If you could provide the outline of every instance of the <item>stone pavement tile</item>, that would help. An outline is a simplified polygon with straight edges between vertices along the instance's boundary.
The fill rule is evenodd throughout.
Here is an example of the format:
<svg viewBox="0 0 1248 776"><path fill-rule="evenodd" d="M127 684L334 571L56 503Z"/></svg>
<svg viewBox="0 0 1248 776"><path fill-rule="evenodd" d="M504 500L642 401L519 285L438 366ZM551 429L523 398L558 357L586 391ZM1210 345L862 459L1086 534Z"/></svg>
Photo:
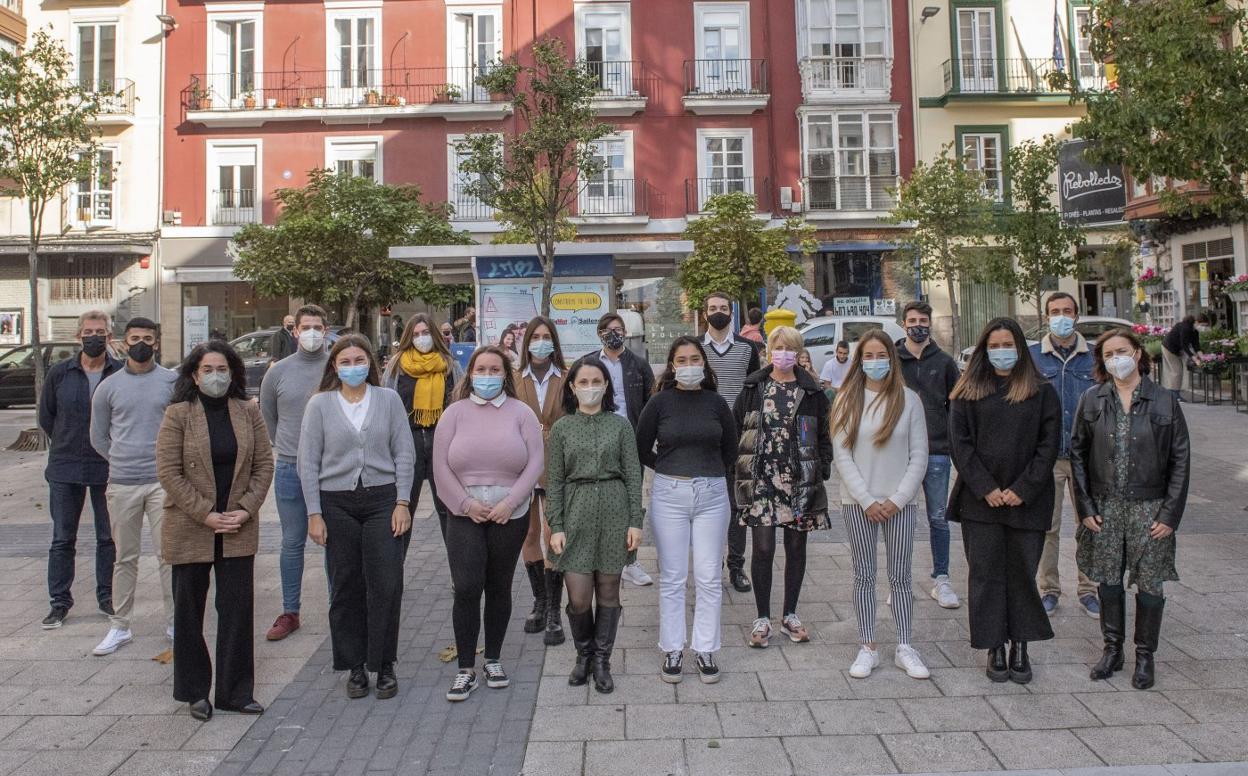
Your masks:
<svg viewBox="0 0 1248 776"><path fill-rule="evenodd" d="M1241 776L1248 771L1248 764L1240 762L1229 762L1225 763L1203 763L1173 764L1166 767L1171 776Z"/></svg>
<svg viewBox="0 0 1248 776"><path fill-rule="evenodd" d="M639 674L624 674L616 675L612 674L616 684L614 692L607 694L599 693L591 687L588 692L588 704L595 705L655 704L676 703L675 687L661 680L658 676ZM588 684L593 685L592 676Z"/></svg>
<svg viewBox="0 0 1248 776"><path fill-rule="evenodd" d="M994 770L1000 767L996 759L975 733L956 733L884 734L880 738L901 772L939 771Z"/></svg>
<svg viewBox="0 0 1248 776"><path fill-rule="evenodd" d="M1167 635L1166 640L1189 657L1198 660L1212 660L1248 657L1248 640L1236 635L1228 634L1201 634L1185 636Z"/></svg>
<svg viewBox="0 0 1248 776"><path fill-rule="evenodd" d="M572 705L583 705L588 703L588 694L591 690L592 679L586 684L579 687L568 686L566 679L556 675L557 676L544 676L539 685L536 701L538 705L545 706ZM615 669L613 664L613 677L619 686L624 673Z"/></svg>
<svg viewBox="0 0 1248 776"><path fill-rule="evenodd" d="M983 667L951 667L949 668L931 668L931 682L936 685L942 695L947 697L996 695L1005 694L1027 694L1027 688L1012 682L996 683L987 678Z"/></svg>
<svg viewBox="0 0 1248 776"><path fill-rule="evenodd" d="M0 774L19 773L19 769L32 758L32 753L28 751L14 751L0 751Z"/></svg>
<svg viewBox="0 0 1248 776"><path fill-rule="evenodd" d="M779 651L783 653L790 669L798 671L837 669L849 666L856 656L859 648L856 625L853 638L842 642L832 642L824 641L801 644L786 643L779 646ZM767 650L754 650L769 652L777 647L773 646Z"/></svg>
<svg viewBox="0 0 1248 776"><path fill-rule="evenodd" d="M72 660L42 660L26 663L27 667L12 677L1 680L7 685L30 686L63 685L76 685L87 680L105 666L99 661L89 661L81 659Z"/></svg>
<svg viewBox="0 0 1248 776"><path fill-rule="evenodd" d="M2 741L5 737L25 724L32 718L28 716L0 716L0 741Z"/></svg>
<svg viewBox="0 0 1248 776"><path fill-rule="evenodd" d="M1241 689L1248 688L1248 659L1230 659L1228 660L1202 661L1172 660L1157 664L1158 680L1164 678L1170 669L1179 671L1196 685L1190 689Z"/></svg>
<svg viewBox="0 0 1248 776"><path fill-rule="evenodd" d="M1158 692L1124 692L1111 694L1077 694L1073 696L1086 706L1105 726L1152 724L1182 724L1196 721Z"/></svg>
<svg viewBox="0 0 1248 776"><path fill-rule="evenodd" d="M577 706L559 707L539 706L535 711L529 739L536 741L620 740L624 738L625 714L621 708L605 706Z"/></svg>
<svg viewBox="0 0 1248 776"><path fill-rule="evenodd" d="M730 738L720 741L718 747L709 746L706 741L694 740L685 742L689 776L758 776L761 772L771 776L788 776L793 773L789 760L778 738Z"/></svg>
<svg viewBox="0 0 1248 776"><path fill-rule="evenodd" d="M899 772L878 737L867 735L849 735L845 736L794 737L782 739L783 747L788 754L795 776L833 776L839 774L858 776L862 774L889 774Z"/></svg>
<svg viewBox="0 0 1248 776"><path fill-rule="evenodd" d="M34 753L32 757L23 763L20 771L23 776L61 776L71 773L75 776L108 776L131 756L129 752L97 752L85 757L82 752L56 751L43 751Z"/></svg>
<svg viewBox="0 0 1248 776"><path fill-rule="evenodd" d="M594 741L586 743L585 776L654 776L658 774L666 776L685 776L688 772L685 766L683 744L681 740L663 740L659 741L648 741L642 744L630 741ZM688 744L694 748L699 742L692 741Z"/></svg>
<svg viewBox="0 0 1248 776"><path fill-rule="evenodd" d="M87 716L37 716L0 741L0 750L80 750L86 748L116 722L118 718Z"/></svg>
<svg viewBox="0 0 1248 776"><path fill-rule="evenodd" d="M1107 693L1116 691L1115 685L1105 681L1093 681L1089 678L1091 664L1079 663L1056 664L1036 665L1033 671L1033 680L1025 686L1026 690L1034 694L1093 693L1099 692Z"/></svg>
<svg viewBox="0 0 1248 776"><path fill-rule="evenodd" d="M1086 745L1106 763L1112 765L1146 765L1195 762L1201 759L1201 755L1176 735L1164 727L1157 725L1086 728L1078 728L1073 731Z"/></svg>
<svg viewBox="0 0 1248 776"><path fill-rule="evenodd" d="M863 699L933 697L940 696L940 690L929 680L917 680L910 677L890 661L885 664L881 656L881 665L868 677L863 679L849 678L847 670L844 674L847 683L854 697Z"/></svg>
<svg viewBox="0 0 1248 776"><path fill-rule="evenodd" d="M1203 722L1224 722L1248 720L1248 690L1196 690L1194 691L1175 691L1165 693L1166 697L1198 721Z"/></svg>
<svg viewBox="0 0 1248 776"><path fill-rule="evenodd" d="M1029 644L1029 656L1033 665L1040 666L1053 664L1093 662L1098 659L1102 651L1103 644L1100 639L1059 637L1049 640Z"/></svg>
<svg viewBox="0 0 1248 776"><path fill-rule="evenodd" d="M678 702L683 704L688 703L746 701L763 701L765 697L757 675L752 673L722 673L720 682L705 684L696 676L684 679L681 683L674 685Z"/></svg>
<svg viewBox="0 0 1248 776"><path fill-rule="evenodd" d="M986 699L1012 729L1057 729L1096 726L1100 724L1096 717L1072 696L1054 694L1052 695L997 696Z"/></svg>
<svg viewBox="0 0 1248 776"><path fill-rule="evenodd" d="M1200 753L1205 760L1213 762L1222 761L1248 761L1248 722L1240 721L1225 723L1207 723L1168 725L1168 728Z"/></svg>
<svg viewBox="0 0 1248 776"><path fill-rule="evenodd" d="M525 753L524 764L519 776L582 776L583 768L585 743L579 741L573 742L546 742L534 741L529 743Z"/></svg>
<svg viewBox="0 0 1248 776"><path fill-rule="evenodd" d="M23 690L22 695L5 706L1 713L11 715L77 715L86 714L106 700L113 692L115 688L100 686L73 687L15 688Z"/></svg>
<svg viewBox="0 0 1248 776"><path fill-rule="evenodd" d="M247 733L256 721L256 717L251 715L231 714L218 712L209 723L203 725L182 745L183 750L231 750Z"/></svg>
<svg viewBox="0 0 1248 776"><path fill-rule="evenodd" d="M1103 764L1070 730L1028 730L1024 731L982 731L979 736L1006 769L1065 768L1095 766Z"/></svg>
<svg viewBox="0 0 1248 776"><path fill-rule="evenodd" d="M900 733L913 732L913 728L895 699L853 700L809 701L808 705L822 735Z"/></svg>
<svg viewBox="0 0 1248 776"><path fill-rule="evenodd" d="M723 702L716 704L724 736L728 739L765 736L800 736L817 735L819 730L806 703L798 701L787 702L775 701L764 703L748 702Z"/></svg>
<svg viewBox="0 0 1248 776"><path fill-rule="evenodd" d="M939 698L903 699L897 702L917 732L939 732L1004 730L1008 727L993 708L982 698L965 697L954 701L941 697Z"/></svg>
<svg viewBox="0 0 1248 776"><path fill-rule="evenodd" d="M775 671L760 671L757 676L768 700L825 700L848 699L854 696L840 670L819 670L805 672Z"/></svg>
<svg viewBox="0 0 1248 776"><path fill-rule="evenodd" d="M136 751L121 767L118 772L127 776L209 776L224 758L225 752L196 752L192 753L172 751Z"/></svg>
<svg viewBox="0 0 1248 776"><path fill-rule="evenodd" d="M133 716L120 719L91 744L91 749L118 750L175 750L181 748L184 743L206 723L195 720L188 715L163 717Z"/></svg>
<svg viewBox="0 0 1248 776"><path fill-rule="evenodd" d="M172 698L172 687L168 685L128 685L118 689L103 702L92 710L91 714L120 715L171 715L183 710L188 705Z"/></svg>
<svg viewBox="0 0 1248 776"><path fill-rule="evenodd" d="M719 738L722 734L717 712L714 704L664 704L660 705L631 705L626 708L626 730L628 739L673 739L696 738L704 739Z"/></svg>
<svg viewBox="0 0 1248 776"><path fill-rule="evenodd" d="M968 640L959 640L957 641L937 642L937 647L953 667L978 667L982 670L986 664L987 654L986 650L973 649Z"/></svg>
<svg viewBox="0 0 1248 776"><path fill-rule="evenodd" d="M738 647L727 643L716 656L716 661L724 673L755 672L770 670L787 670L791 668L785 660L785 652L775 648L758 649L745 646L743 641ZM657 672L661 659L656 649L652 653L653 670ZM695 662L690 653L686 653L685 667L687 671L693 668Z"/></svg>
<svg viewBox="0 0 1248 776"><path fill-rule="evenodd" d="M129 660L113 661L91 657L91 659L101 664L100 669L84 682L85 687L100 686L110 686L115 689L128 684L139 684L154 685L172 682L172 671L170 665L163 665L153 660Z"/></svg>
<svg viewBox="0 0 1248 776"><path fill-rule="evenodd" d="M616 648L632 648L653 647L658 641L658 620L643 625L641 620L634 620L636 624L619 626L615 643Z"/></svg>
<svg viewBox="0 0 1248 776"><path fill-rule="evenodd" d="M1167 662L1156 662L1155 667L1155 683L1152 689L1158 692L1209 689L1201 686L1199 682L1192 680L1188 674L1177 669ZM1133 653L1129 653L1129 657L1124 665L1124 670L1116 673L1109 679L1096 684L1105 684L1117 691L1138 692L1131 685L1131 674L1134 668ZM1225 661L1209 661L1215 663Z"/></svg>

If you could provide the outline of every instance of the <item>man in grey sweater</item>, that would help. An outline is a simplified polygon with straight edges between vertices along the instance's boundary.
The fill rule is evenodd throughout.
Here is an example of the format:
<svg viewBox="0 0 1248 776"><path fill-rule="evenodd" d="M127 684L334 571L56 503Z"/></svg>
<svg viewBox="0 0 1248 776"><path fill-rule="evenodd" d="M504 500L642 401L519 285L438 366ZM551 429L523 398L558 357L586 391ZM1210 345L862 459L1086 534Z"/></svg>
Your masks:
<svg viewBox="0 0 1248 776"><path fill-rule="evenodd" d="M133 609L141 545L143 518L147 518L159 566L167 624L166 635L172 641L173 619L172 575L170 566L164 562L161 544L164 492L157 479L155 441L178 374L155 363L157 324L146 318L132 318L125 327L124 340L128 355L125 367L102 380L92 398L90 437L92 447L110 464L106 496L116 550L112 584L114 611L107 636L92 651L97 656L109 655L133 639L129 621Z"/></svg>
<svg viewBox="0 0 1248 776"><path fill-rule="evenodd" d="M305 409L310 398L317 391L325 372L328 354L325 344L326 312L316 305L305 305L295 313L295 333L299 346L294 354L273 364L262 379L259 402L277 458L274 479L274 493L282 534L279 564L282 586L283 610L267 633L266 638L271 641L284 639L300 627L301 588L308 528L308 515L297 465L301 426Z"/></svg>

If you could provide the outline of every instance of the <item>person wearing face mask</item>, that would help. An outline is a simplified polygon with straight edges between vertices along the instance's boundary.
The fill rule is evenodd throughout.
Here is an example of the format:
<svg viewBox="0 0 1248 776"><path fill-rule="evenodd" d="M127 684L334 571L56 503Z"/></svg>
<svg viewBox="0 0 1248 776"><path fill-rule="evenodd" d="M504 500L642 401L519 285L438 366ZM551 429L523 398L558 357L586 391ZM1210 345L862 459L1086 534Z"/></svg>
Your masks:
<svg viewBox="0 0 1248 776"><path fill-rule="evenodd" d="M97 657L111 654L134 639L130 627L137 582L143 522L146 515L159 567L166 619L166 637L172 642L174 633L171 569L164 560L161 540L164 494L158 478L155 455L156 438L178 374L157 364L156 349L159 338L157 325L148 318L133 318L126 324L123 340L128 352L125 367L102 380L91 398L90 441L97 453L109 463L109 477L106 498L116 552L112 582L113 609L108 635L92 650Z"/></svg>
<svg viewBox="0 0 1248 776"><path fill-rule="evenodd" d="M1162 342L1163 367L1162 372L1163 387L1169 390L1182 402L1181 391L1190 384L1187 366L1201 351L1200 332L1208 329L1210 325L1209 313L1203 312L1197 316L1187 315L1167 332Z"/></svg>
<svg viewBox="0 0 1248 776"><path fill-rule="evenodd" d="M1042 377L1028 354L1022 329L1012 318L995 318L982 331L964 373L951 393L950 433L953 461L958 473L949 501L949 519L960 523L968 565L968 598L971 647L988 651L986 674L994 682L1028 683L1032 678L1027 643L1053 638L1053 631L1036 586L1036 572L1056 497L1052 472L1061 444L1061 402L1054 387Z"/></svg>
<svg viewBox="0 0 1248 776"><path fill-rule="evenodd" d="M298 465L307 511L308 537L326 549L332 573L329 615L334 671L349 671L346 689L347 698L361 698L369 693L370 672L376 673L375 697L388 700L398 693L395 665L403 588L403 561L411 519L409 500L416 455L407 422L408 408L395 391L382 387L370 340L356 333L340 337L329 354L318 391L306 404L299 441Z"/></svg>
<svg viewBox="0 0 1248 776"><path fill-rule="evenodd" d="M751 565L757 613L749 639L750 647L767 648L771 635L771 589L777 529L783 529L785 551L784 602L780 630L795 643L809 642L809 632L797 616L797 606L805 571L808 533L829 526L825 482L830 476L834 453L829 428L829 401L816 380L808 372L796 367L797 352L804 346L800 332L790 327L779 327L769 332L768 345L770 365L748 377L733 409L740 440L735 474L735 507L739 521L752 528L753 554Z"/></svg>
<svg viewBox="0 0 1248 776"><path fill-rule="evenodd" d="M547 513L551 528L550 547L553 566L563 575L568 593L567 615L578 658L568 680L571 686L585 685L592 671L596 691L609 694L614 688L610 662L622 610L620 604L620 574L629 553L641 545L642 533L642 472L635 439L629 423L613 412L608 372L595 358L578 361L560 390L564 414L551 430L546 447Z"/></svg>
<svg viewBox="0 0 1248 776"><path fill-rule="evenodd" d="M447 522L446 543L454 590L452 615L459 669L445 697L451 702L465 701L478 685L475 670L477 640L484 625L484 672L487 686L500 690L511 683L501 663L501 652L511 613L513 576L528 529L531 499L545 465L542 426L532 409L516 398L515 373L510 369L506 353L496 345L475 349L468 365L468 378L457 386L454 403L447 408L435 434L434 473L437 486L451 514Z"/></svg>
<svg viewBox="0 0 1248 776"><path fill-rule="evenodd" d="M156 442L157 472L165 492L162 544L165 560L172 565L175 623L174 699L188 703L191 716L201 722L211 718L214 708L249 714L263 713L263 707L254 699L253 620L254 559L259 542L259 514L273 478L274 463L268 435L258 406L246 398L246 368L235 350L224 342L212 341L197 346L182 364ZM213 685L213 665L202 633L209 585L215 576L217 619L215 697L211 702L208 694Z"/></svg>
<svg viewBox="0 0 1248 776"><path fill-rule="evenodd" d="M1078 568L1099 584L1103 654L1091 671L1092 681L1106 679L1124 666L1125 610L1124 579L1137 587L1134 638L1136 651L1132 687L1148 690L1155 682L1154 656L1157 650L1164 606L1163 582L1179 580L1175 567L1176 532L1185 508L1190 476L1190 442L1183 412L1173 394L1160 389L1148 378L1149 356L1135 334L1124 328L1103 333L1094 347L1095 374L1100 385L1089 389L1079 402L1071 444L1071 461L1076 491L1076 509L1081 523L1076 535Z"/></svg>
<svg viewBox="0 0 1248 776"><path fill-rule="evenodd" d="M1038 343L1030 346L1030 356L1043 377L1056 389L1062 406L1062 440L1058 459L1054 469L1055 497L1052 519L1040 561L1038 582L1046 611L1052 614L1058 606L1062 592L1059 568L1060 536L1064 495L1069 490L1073 505L1075 499L1070 460L1070 439L1077 405L1084 392L1094 384L1092 349L1082 335L1075 330L1079 315L1078 302L1066 292L1055 292L1044 301L1049 330ZM1090 616L1099 616L1099 604L1095 583L1079 572L1077 594L1081 609Z"/></svg>
<svg viewBox="0 0 1248 776"><path fill-rule="evenodd" d="M261 383L259 403L277 459L273 489L282 535L279 563L282 588L282 611L266 634L266 639L272 641L284 639L300 627L301 593L306 543L308 538L307 507L297 464L302 419L308 402L322 381L328 360L325 337L327 316L323 309L315 305L305 305L295 313L294 320L298 346L297 354L273 365L265 374Z"/></svg>
<svg viewBox="0 0 1248 776"><path fill-rule="evenodd" d="M451 324L448 322L441 325L440 329L443 339L448 346L455 343L454 329Z"/></svg>
<svg viewBox="0 0 1248 776"><path fill-rule="evenodd" d="M298 348L298 339L295 333L295 317L287 314L283 319L282 326L271 336L269 345L271 358L270 366L295 353Z"/></svg>
<svg viewBox="0 0 1248 776"><path fill-rule="evenodd" d="M660 675L668 683L681 682L686 641L686 582L690 572L690 553L696 594L692 635L688 642L695 655L696 665L702 683L718 682L720 674L715 657L721 647L722 559L732 513L730 483L737 454L737 425L725 399L718 392L718 375L707 366L707 353L697 338L677 337L669 350L665 370L656 385L656 394L647 404L638 423L636 442L641 461L655 471L650 504L650 514L659 564L660 624L659 647L665 655Z"/></svg>
<svg viewBox="0 0 1248 776"><path fill-rule="evenodd" d="M904 385L895 346L881 328L865 333L857 347L854 362L833 408L831 420L836 468L839 472L842 513L848 534L854 573L854 595L861 647L848 673L855 678L866 678L879 663L875 633L877 536L882 528L885 541L892 610L898 639L893 663L914 679L927 679L931 675L912 643L911 563L918 493L928 465L926 421L920 398Z"/></svg>
<svg viewBox="0 0 1248 776"><path fill-rule="evenodd" d="M94 518L96 541L95 564L97 606L105 615L112 614L112 580L115 554L106 496L109 464L92 447L90 441L91 396L103 379L122 369L122 362L108 353L111 330L110 318L103 311L93 310L80 315L77 336L82 348L76 357L62 361L51 367L46 375L38 408L39 425L50 440L45 477L49 485L49 511L53 526L53 536L48 559L48 583L50 611L41 624L44 630L60 628L74 602L71 590L74 579L77 536L83 507L89 494Z"/></svg>

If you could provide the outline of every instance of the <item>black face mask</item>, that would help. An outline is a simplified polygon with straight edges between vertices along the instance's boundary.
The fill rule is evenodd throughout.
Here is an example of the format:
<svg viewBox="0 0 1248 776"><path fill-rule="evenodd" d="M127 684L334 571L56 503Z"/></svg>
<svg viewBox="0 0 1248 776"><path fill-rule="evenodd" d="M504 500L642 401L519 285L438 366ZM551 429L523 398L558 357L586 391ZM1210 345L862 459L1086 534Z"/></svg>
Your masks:
<svg viewBox="0 0 1248 776"><path fill-rule="evenodd" d="M608 350L618 350L623 347L625 338L622 333L612 330L604 330L600 336L602 341Z"/></svg>
<svg viewBox="0 0 1248 776"><path fill-rule="evenodd" d="M82 338L82 349L84 354L91 358L97 358L105 352L106 346L106 337L103 335L90 335Z"/></svg>
<svg viewBox="0 0 1248 776"><path fill-rule="evenodd" d="M294 325L293 324L285 327L286 331L293 333L294 329Z"/></svg>
<svg viewBox="0 0 1248 776"><path fill-rule="evenodd" d="M131 345L128 351L128 357L137 363L143 364L151 360L155 354L155 350L153 346L144 342L141 342Z"/></svg>
<svg viewBox="0 0 1248 776"><path fill-rule="evenodd" d="M911 326L906 329L908 337L913 341L917 343L922 343L927 341L930 336L930 326Z"/></svg>
<svg viewBox="0 0 1248 776"><path fill-rule="evenodd" d="M731 315L721 312L716 312L706 316L708 324L713 328L717 330L724 330L731 322Z"/></svg>

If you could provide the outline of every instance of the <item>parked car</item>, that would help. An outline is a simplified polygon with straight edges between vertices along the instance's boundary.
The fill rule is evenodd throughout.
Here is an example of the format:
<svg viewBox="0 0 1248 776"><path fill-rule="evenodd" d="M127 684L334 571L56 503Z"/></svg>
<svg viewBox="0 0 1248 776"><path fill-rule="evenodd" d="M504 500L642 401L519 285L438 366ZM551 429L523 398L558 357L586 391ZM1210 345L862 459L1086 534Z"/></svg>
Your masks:
<svg viewBox="0 0 1248 776"><path fill-rule="evenodd" d="M799 327L816 373L820 372L825 362L834 357L836 344L843 340L849 342L852 354L858 340L868 331L875 329L884 329L888 336L895 341L905 336L904 330L893 318L885 316L825 316L811 319Z"/></svg>
<svg viewBox="0 0 1248 776"><path fill-rule="evenodd" d="M1119 318L1100 316L1081 317L1076 323L1075 330L1090 342L1094 342L1101 334L1111 329L1124 327L1129 329L1133 326L1132 322ZM1028 348L1034 345L1048 332L1047 324L1030 331L1027 343ZM974 349L973 345L963 349L957 360L959 369L964 370Z"/></svg>
<svg viewBox="0 0 1248 776"><path fill-rule="evenodd" d="M15 405L32 405L36 403L34 388L35 365L33 347L28 344L11 348L0 355L0 409ZM43 354L45 371L55 364L73 357L79 350L79 343L72 341L59 341L51 343L40 343Z"/></svg>
<svg viewBox="0 0 1248 776"><path fill-rule="evenodd" d="M245 364L247 376L247 395L258 396L262 379L270 364L271 359L270 342L273 335L281 327L273 326L240 336L229 343L236 351ZM337 341L340 331L345 327L338 325L327 327L327 340L330 347Z"/></svg>

